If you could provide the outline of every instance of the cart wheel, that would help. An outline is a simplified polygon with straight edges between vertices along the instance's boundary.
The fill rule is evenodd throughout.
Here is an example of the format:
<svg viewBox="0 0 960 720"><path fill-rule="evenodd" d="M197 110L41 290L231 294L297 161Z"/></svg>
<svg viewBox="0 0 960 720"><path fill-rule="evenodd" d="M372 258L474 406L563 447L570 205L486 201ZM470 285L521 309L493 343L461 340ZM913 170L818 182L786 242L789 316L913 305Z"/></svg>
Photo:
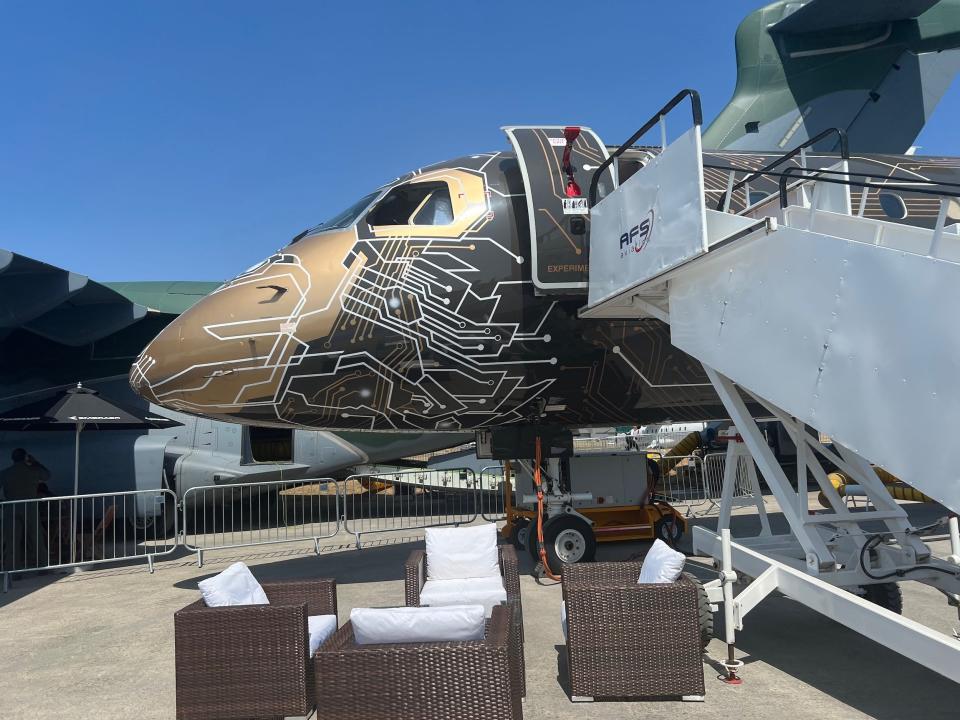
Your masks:
<svg viewBox="0 0 960 720"><path fill-rule="evenodd" d="M898 614L902 614L903 601L901 591L898 584L893 582L861 586L865 599Z"/></svg>
<svg viewBox="0 0 960 720"><path fill-rule="evenodd" d="M594 560L596 552L596 541L594 533L589 524L577 516L564 514L550 519L544 527L543 531L548 563L552 571L559 574L566 563L590 562Z"/></svg>
<svg viewBox="0 0 960 720"><path fill-rule="evenodd" d="M702 582L696 577L687 571L682 574L696 585L698 597L698 609L700 628L702 649L705 649L714 635L714 620L707 594Z"/></svg>
<svg viewBox="0 0 960 720"><path fill-rule="evenodd" d="M654 528L655 537L658 538L669 545L674 546L679 542L683 535L683 525L677 520L675 515L668 514L656 521Z"/></svg>
<svg viewBox="0 0 960 720"><path fill-rule="evenodd" d="M510 534L510 542L516 549L522 551L527 547L528 536L530 528L530 522L525 518L519 518L513 522Z"/></svg>
<svg viewBox="0 0 960 720"><path fill-rule="evenodd" d="M528 524L525 535L525 546L530 557L535 565L540 562L537 545L537 540L536 519L532 519ZM546 524L547 520L545 518L544 523Z"/></svg>

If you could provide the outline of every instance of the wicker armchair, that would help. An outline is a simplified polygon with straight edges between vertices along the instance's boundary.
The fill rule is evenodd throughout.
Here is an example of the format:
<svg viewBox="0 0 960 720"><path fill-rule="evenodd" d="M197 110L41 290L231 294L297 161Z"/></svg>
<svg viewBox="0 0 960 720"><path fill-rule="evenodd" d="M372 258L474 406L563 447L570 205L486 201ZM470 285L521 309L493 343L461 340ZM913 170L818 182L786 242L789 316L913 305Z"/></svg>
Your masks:
<svg viewBox="0 0 960 720"><path fill-rule="evenodd" d="M673 584L637 585L641 564L636 562L565 565L562 578L562 586L567 615L567 665L572 699L681 697L688 700L702 700L705 692L697 587L686 575Z"/></svg>
<svg viewBox="0 0 960 720"><path fill-rule="evenodd" d="M324 720L437 720L443 718L462 720L522 720L521 696L511 669L516 660L511 654L510 632L512 620L508 607L496 606L487 624L484 640L470 641L371 645L357 645L352 625L348 621L313 656L317 698Z"/></svg>
<svg viewBox="0 0 960 720"><path fill-rule="evenodd" d="M519 660L513 668L521 696L526 697L523 621L517 556L513 545L498 545L500 569L507 596L507 604L511 610L512 620L510 637L512 654ZM427 568L428 558L425 550L419 549L411 552L405 564L405 602L408 607L420 607L420 593L427 579Z"/></svg>
<svg viewBox="0 0 960 720"><path fill-rule="evenodd" d="M177 720L224 720L242 718L263 718L307 715L314 706L315 683L307 631L307 617L337 613L336 584L332 578L302 581L265 582L261 584L271 604L208 608L202 598L174 614Z"/></svg>

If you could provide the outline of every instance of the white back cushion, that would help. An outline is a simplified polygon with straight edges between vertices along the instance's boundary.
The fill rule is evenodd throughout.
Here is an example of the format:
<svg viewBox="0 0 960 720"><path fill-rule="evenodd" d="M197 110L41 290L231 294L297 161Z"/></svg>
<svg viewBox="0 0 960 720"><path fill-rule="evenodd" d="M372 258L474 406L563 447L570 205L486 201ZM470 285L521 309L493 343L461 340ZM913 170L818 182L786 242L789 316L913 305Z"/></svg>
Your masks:
<svg viewBox="0 0 960 720"><path fill-rule="evenodd" d="M312 656L317 650L337 629L337 615L319 615L317 616L308 616L307 620L308 624L309 643L310 655Z"/></svg>
<svg viewBox="0 0 960 720"><path fill-rule="evenodd" d="M198 585L207 606L213 607L244 605L269 604L267 596L246 565L240 561L230 566L220 574L199 582Z"/></svg>
<svg viewBox="0 0 960 720"><path fill-rule="evenodd" d="M500 572L497 545L497 529L495 523L486 523L481 525L461 528L429 528L425 531L426 543L428 580L442 580L499 576Z"/></svg>
<svg viewBox="0 0 960 720"><path fill-rule="evenodd" d="M672 549L665 543L657 538L647 554L642 563L640 575L638 580L638 584L655 583L671 583L676 581L681 575L685 561L685 555Z"/></svg>
<svg viewBox="0 0 960 720"><path fill-rule="evenodd" d="M479 604L484 606L487 618L491 617L493 607L507 601L507 596L502 577L498 575L494 577L476 578L463 578L451 580L428 580L421 589L420 598L420 606L442 606L472 604Z"/></svg>
<svg viewBox="0 0 960 720"><path fill-rule="evenodd" d="M440 607L405 607L381 609L367 608L356 608L351 611L350 620L353 626L355 639L358 644L372 644L451 641L480 640L484 638L485 616L483 605L461 605Z"/></svg>

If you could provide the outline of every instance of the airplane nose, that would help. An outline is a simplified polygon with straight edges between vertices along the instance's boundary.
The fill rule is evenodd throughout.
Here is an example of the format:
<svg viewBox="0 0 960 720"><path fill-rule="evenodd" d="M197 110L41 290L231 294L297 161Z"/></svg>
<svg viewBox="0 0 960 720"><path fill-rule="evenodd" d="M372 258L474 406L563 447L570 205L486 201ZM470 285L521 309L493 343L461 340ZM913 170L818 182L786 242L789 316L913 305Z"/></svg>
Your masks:
<svg viewBox="0 0 960 720"><path fill-rule="evenodd" d="M198 303L165 327L155 339L148 344L131 368L129 377L132 388L147 400L173 409L214 414L230 414L230 408L236 402L237 391L230 380L249 370L260 351L256 338L218 337L216 328L224 322L245 322L238 294L225 287Z"/></svg>
<svg viewBox="0 0 960 720"><path fill-rule="evenodd" d="M281 375L276 369L298 344L292 333L294 314L300 300L299 287L304 286L296 271L271 272L277 261L273 258L226 284L196 304L168 325L146 347L131 368L129 378L132 388L147 400L173 409L213 416L254 419L262 414L277 419L269 406L274 400Z"/></svg>
<svg viewBox="0 0 960 720"><path fill-rule="evenodd" d="M130 385L147 400L177 410L242 422L284 424L284 403L290 399L280 397L285 375L297 366L314 346L330 335L340 311L340 295L351 268L362 261L350 255L357 239L351 230L305 239L281 251L212 292L168 325L144 350L130 370Z"/></svg>

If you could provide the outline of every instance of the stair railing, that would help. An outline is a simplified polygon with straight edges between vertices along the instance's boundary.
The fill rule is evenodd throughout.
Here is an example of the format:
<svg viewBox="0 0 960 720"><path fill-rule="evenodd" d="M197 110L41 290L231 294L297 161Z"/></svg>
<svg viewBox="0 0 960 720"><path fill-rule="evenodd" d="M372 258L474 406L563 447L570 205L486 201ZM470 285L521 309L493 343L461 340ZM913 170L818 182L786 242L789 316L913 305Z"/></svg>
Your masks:
<svg viewBox="0 0 960 720"><path fill-rule="evenodd" d="M731 180L725 192L718 200L715 209L725 211L729 210L729 204L734 192L747 185L752 181L763 176L773 174L769 172L798 155L805 155L805 151L809 149L827 137L837 134L840 148L840 159L849 160L849 151L847 135L842 128L828 128L767 165L753 172L736 184L732 183L733 174L730 175ZM748 197L746 205L750 205Z"/></svg>
<svg viewBox="0 0 960 720"><path fill-rule="evenodd" d="M686 98L690 98L694 126L702 126L702 111L699 93L695 90L687 88L681 91L648 120L644 125L597 167L592 176L588 195L590 208L596 204L598 187L602 174L619 156L632 147L643 136L659 123L661 127L661 147L666 148L666 133L665 116Z"/></svg>

